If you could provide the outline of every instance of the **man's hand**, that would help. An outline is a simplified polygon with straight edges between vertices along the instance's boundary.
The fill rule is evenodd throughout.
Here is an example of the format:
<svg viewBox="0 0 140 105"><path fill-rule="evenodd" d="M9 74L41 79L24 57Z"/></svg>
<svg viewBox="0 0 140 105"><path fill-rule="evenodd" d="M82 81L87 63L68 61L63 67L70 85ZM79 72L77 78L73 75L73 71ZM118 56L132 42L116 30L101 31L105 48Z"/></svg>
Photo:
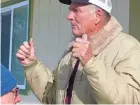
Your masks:
<svg viewBox="0 0 140 105"><path fill-rule="evenodd" d="M28 65L32 63L36 58L35 56L33 43L32 39L28 42L24 42L23 45L22 44L16 54L16 57L20 60L18 61L22 64L20 65Z"/></svg>
<svg viewBox="0 0 140 105"><path fill-rule="evenodd" d="M76 38L75 42L74 42L72 51L73 53L73 57L80 59L81 62L83 66L92 58L93 54L92 53L92 49L90 43L87 39L87 35L85 34L81 37L83 38Z"/></svg>

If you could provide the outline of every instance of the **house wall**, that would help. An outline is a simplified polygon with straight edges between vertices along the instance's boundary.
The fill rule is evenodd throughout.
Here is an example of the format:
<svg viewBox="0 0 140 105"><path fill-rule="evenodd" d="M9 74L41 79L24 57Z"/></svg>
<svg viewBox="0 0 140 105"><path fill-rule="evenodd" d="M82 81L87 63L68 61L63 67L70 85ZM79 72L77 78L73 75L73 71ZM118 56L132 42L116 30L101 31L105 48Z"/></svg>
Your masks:
<svg viewBox="0 0 140 105"><path fill-rule="evenodd" d="M53 70L56 65L62 54L63 53L72 37L72 34L70 29L70 25L65 18L68 13L68 9L67 6L63 5L61 5L58 1L52 0L35 0L34 5L35 6L34 11L33 18L33 33L32 33L35 45L36 53L37 56L39 60L41 60L49 69Z"/></svg>
<svg viewBox="0 0 140 105"><path fill-rule="evenodd" d="M112 0L113 9L112 10L112 14L120 23L123 27L123 31L127 33L129 33L129 4L130 6L129 0Z"/></svg>
<svg viewBox="0 0 140 105"><path fill-rule="evenodd" d="M7 2L12 0L1 0L1 3Z"/></svg>

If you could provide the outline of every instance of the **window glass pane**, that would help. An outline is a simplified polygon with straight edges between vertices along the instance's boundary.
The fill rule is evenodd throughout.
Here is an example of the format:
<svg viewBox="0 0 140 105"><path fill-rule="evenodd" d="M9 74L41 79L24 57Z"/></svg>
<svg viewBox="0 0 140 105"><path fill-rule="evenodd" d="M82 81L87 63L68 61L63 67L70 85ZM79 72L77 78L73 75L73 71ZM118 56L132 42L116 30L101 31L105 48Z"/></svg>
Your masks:
<svg viewBox="0 0 140 105"><path fill-rule="evenodd" d="M22 6L22 7L14 9L13 22L13 32L12 47L12 54L11 69L12 72L18 80L18 85L25 85L24 82L25 84L25 79L24 75L23 68L20 64L17 58L16 57L16 53L21 44L26 40L27 40L28 36L28 29L27 31L28 25L28 6Z"/></svg>
<svg viewBox="0 0 140 105"><path fill-rule="evenodd" d="M9 58L10 44L10 37L11 23L11 11L6 12L2 13L1 17L2 16L1 32L1 61L4 66L5 64L5 67L9 68Z"/></svg>

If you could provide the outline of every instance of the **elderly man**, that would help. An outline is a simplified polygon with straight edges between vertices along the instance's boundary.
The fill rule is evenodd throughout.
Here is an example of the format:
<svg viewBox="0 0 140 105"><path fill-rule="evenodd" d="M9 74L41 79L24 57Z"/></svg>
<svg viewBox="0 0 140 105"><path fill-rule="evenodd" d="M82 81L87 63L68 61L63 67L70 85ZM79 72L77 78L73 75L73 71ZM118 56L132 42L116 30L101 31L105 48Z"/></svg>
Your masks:
<svg viewBox="0 0 140 105"><path fill-rule="evenodd" d="M15 104L21 101L21 100L18 93L18 88L16 87L17 83L16 79L13 77L9 70L7 70L2 64L1 67L1 94L0 101L1 99L1 104Z"/></svg>
<svg viewBox="0 0 140 105"><path fill-rule="evenodd" d="M34 51L33 41L28 42L24 42L21 46L16 55L20 62L24 67L25 74L28 81L34 93L42 103L57 104L108 104L112 103L121 104L140 104L140 43L133 37L122 32L122 27L113 16L110 15L112 7L111 0L71 0L73 1L65 0L60 0L60 2L71 5L69 7L70 12L67 18L71 23L72 28L72 32L76 39L72 42L68 52L67 50L53 73L41 63L36 59Z"/></svg>

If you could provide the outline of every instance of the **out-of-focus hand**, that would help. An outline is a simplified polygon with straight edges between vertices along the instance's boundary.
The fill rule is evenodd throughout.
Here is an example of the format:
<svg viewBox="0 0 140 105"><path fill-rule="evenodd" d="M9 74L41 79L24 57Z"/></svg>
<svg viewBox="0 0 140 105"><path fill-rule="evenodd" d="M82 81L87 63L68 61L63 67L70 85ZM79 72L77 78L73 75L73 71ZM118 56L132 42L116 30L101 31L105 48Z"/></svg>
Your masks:
<svg viewBox="0 0 140 105"><path fill-rule="evenodd" d="M35 54L34 48L33 41L31 38L29 42L23 42L23 43L18 50L16 54L16 56L21 64L22 65L29 65L30 64L36 59Z"/></svg>
<svg viewBox="0 0 140 105"><path fill-rule="evenodd" d="M87 35L85 34L81 37L83 38L76 38L75 42L73 43L73 47L72 51L73 53L73 57L80 59L81 62L83 66L91 59L93 55L92 50L91 44L90 43L87 39Z"/></svg>

